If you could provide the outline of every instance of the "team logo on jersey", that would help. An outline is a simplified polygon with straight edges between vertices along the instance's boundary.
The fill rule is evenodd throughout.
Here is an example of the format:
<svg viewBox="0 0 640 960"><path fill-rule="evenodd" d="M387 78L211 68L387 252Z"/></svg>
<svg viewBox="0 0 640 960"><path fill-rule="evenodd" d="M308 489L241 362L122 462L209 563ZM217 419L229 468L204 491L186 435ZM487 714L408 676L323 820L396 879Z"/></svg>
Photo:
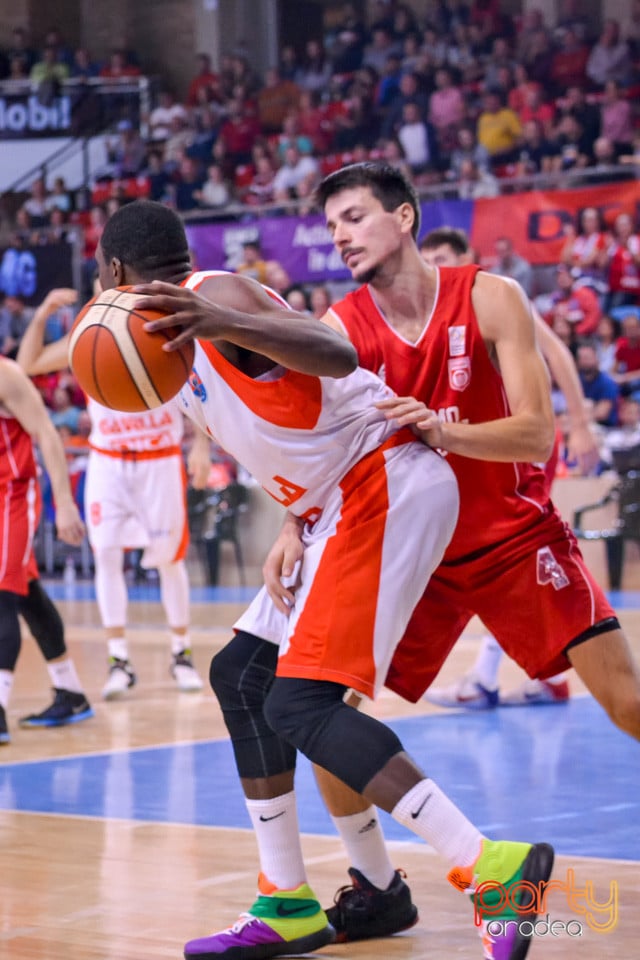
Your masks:
<svg viewBox="0 0 640 960"><path fill-rule="evenodd" d="M554 556L550 548L546 547L538 550L537 555L537 583L542 586L551 585L555 590L559 590L569 585L569 579L563 569Z"/></svg>
<svg viewBox="0 0 640 960"><path fill-rule="evenodd" d="M452 326L448 329L449 345L449 355L452 357L459 357L464 356L466 343L466 326Z"/></svg>
<svg viewBox="0 0 640 960"><path fill-rule="evenodd" d="M470 383L471 377L471 365L469 356L448 359L449 384L452 389L458 391L464 391Z"/></svg>
<svg viewBox="0 0 640 960"><path fill-rule="evenodd" d="M207 392L205 387L195 368L191 372L188 382L194 396L201 401L205 402L207 398Z"/></svg>

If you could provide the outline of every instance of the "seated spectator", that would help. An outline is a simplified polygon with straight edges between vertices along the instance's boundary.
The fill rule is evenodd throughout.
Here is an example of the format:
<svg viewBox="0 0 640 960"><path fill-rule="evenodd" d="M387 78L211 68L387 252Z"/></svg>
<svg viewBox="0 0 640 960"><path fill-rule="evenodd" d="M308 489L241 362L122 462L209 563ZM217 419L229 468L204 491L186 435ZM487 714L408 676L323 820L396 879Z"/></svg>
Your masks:
<svg viewBox="0 0 640 960"><path fill-rule="evenodd" d="M590 28L588 19L584 11L580 9L582 5L581 0L559 0L558 7L559 7L556 25L556 33L559 37L564 31L568 29L572 30L579 40L584 43L588 42L590 35Z"/></svg>
<svg viewBox="0 0 640 960"><path fill-rule="evenodd" d="M171 191L168 189L172 181L171 175L165 167L163 157L161 150L153 149L149 151L147 158L147 165L145 169L145 176L149 183L149 199L160 202L168 202L171 196Z"/></svg>
<svg viewBox="0 0 640 960"><path fill-rule="evenodd" d="M292 284L284 293L284 298L291 308L296 311L302 313L309 313L309 300L307 292L301 284Z"/></svg>
<svg viewBox="0 0 640 960"><path fill-rule="evenodd" d="M559 111L558 124L566 114L572 116L580 125L587 144L592 143L600 133L601 116L599 106L587 100L585 93L582 87L574 85L568 88L565 93L557 99L556 104Z"/></svg>
<svg viewBox="0 0 640 960"><path fill-rule="evenodd" d="M209 163L214 145L219 135L219 120L214 110L207 108L194 117L192 116L194 123L189 125L189 139L184 151L188 156L200 163L203 168Z"/></svg>
<svg viewBox="0 0 640 960"><path fill-rule="evenodd" d="M380 141L377 147L381 157L384 161L402 172L409 181L413 180L410 168L405 157L403 148L396 136L387 139Z"/></svg>
<svg viewBox="0 0 640 960"><path fill-rule="evenodd" d="M610 79L605 85L603 97L601 104L601 136L605 137L614 144L617 153L629 148L633 141L633 120L631 104L629 100L622 96L618 84Z"/></svg>
<svg viewBox="0 0 640 960"><path fill-rule="evenodd" d="M258 157L255 162L255 172L242 197L243 202L253 205L268 205L274 201L274 181L276 169L269 154Z"/></svg>
<svg viewBox="0 0 640 960"><path fill-rule="evenodd" d="M275 174L273 185L274 189L274 197L276 201L306 198L310 196L319 179L320 168L317 160L310 156L302 155L296 146L291 146L286 149L283 164Z"/></svg>
<svg viewBox="0 0 640 960"><path fill-rule="evenodd" d="M302 90L297 117L299 133L311 139L312 148L311 152L317 155L324 155L328 153L333 141L335 130L335 126L325 105L321 104L319 93Z"/></svg>
<svg viewBox="0 0 640 960"><path fill-rule="evenodd" d="M620 164L640 166L640 132L635 132L628 153L626 151L619 156L618 160Z"/></svg>
<svg viewBox="0 0 640 960"><path fill-rule="evenodd" d="M300 96L300 89L294 81L282 78L278 68L273 67L266 71L264 86L257 93L257 118L262 132L268 136L280 133L286 116L297 109Z"/></svg>
<svg viewBox="0 0 640 960"><path fill-rule="evenodd" d="M166 88L159 91L157 104L151 111L148 118L149 132L149 138L153 143L164 142L170 135L173 121L177 116L187 124L188 116L186 108L181 104L176 102L173 92Z"/></svg>
<svg viewBox="0 0 640 960"><path fill-rule="evenodd" d="M312 286L310 293L310 310L313 317L319 320L323 318L330 308L333 301L327 287L321 284Z"/></svg>
<svg viewBox="0 0 640 960"><path fill-rule="evenodd" d="M36 53L30 45L27 32L22 26L15 26L11 32L11 43L6 52L7 57L10 63L17 61L21 62L22 71L22 75L28 77L32 68L36 61Z"/></svg>
<svg viewBox="0 0 640 960"><path fill-rule="evenodd" d="M299 121L299 111L295 108L285 116L282 126L282 131L275 140L277 157L281 161L283 160L286 150L290 146L295 146L302 155L310 155L314 153L314 146L312 140L308 135L301 132Z"/></svg>
<svg viewBox="0 0 640 960"><path fill-rule="evenodd" d="M535 120L530 120L522 124L522 142L516 152L515 163L515 172L517 176L524 176L541 173L547 173L553 170L559 155L558 147L550 140L545 137L541 123Z"/></svg>
<svg viewBox="0 0 640 960"><path fill-rule="evenodd" d="M532 36L524 59L524 63L527 69L529 77L532 82L537 82L544 86L548 86L554 55L554 48L546 30L537 30Z"/></svg>
<svg viewBox="0 0 640 960"><path fill-rule="evenodd" d="M589 175L582 180L583 185L595 185L603 183L610 183L621 180L629 180L629 169L619 165L617 152L615 144L608 138L600 135L593 144L593 161L589 168Z"/></svg>
<svg viewBox="0 0 640 960"><path fill-rule="evenodd" d="M126 52L122 49L118 47L112 49L106 62L100 70L99 75L102 79L110 81L124 80L140 76L140 68L129 60Z"/></svg>
<svg viewBox="0 0 640 960"><path fill-rule="evenodd" d="M389 104L382 121L381 136L385 138L395 135L402 121L402 112L404 105L408 102L417 102L422 115L427 117L429 106L429 98L420 87L418 75L413 72L403 72L400 78L398 91Z"/></svg>
<svg viewBox="0 0 640 960"><path fill-rule="evenodd" d="M173 188L173 195L175 207L178 211L183 212L195 209L199 206L199 197L203 188L204 179L200 165L196 161L184 154L181 158Z"/></svg>
<svg viewBox="0 0 640 960"><path fill-rule="evenodd" d="M50 89L47 93L47 99L52 100L59 95L61 84L69 77L70 71L68 65L58 60L58 48L54 45L50 44L45 46L42 52L42 59L35 62L31 69L29 76L30 80L39 87L39 98L44 102L43 93L45 84L50 84Z"/></svg>
<svg viewBox="0 0 640 960"><path fill-rule="evenodd" d="M186 115L176 114L171 120L169 128L169 135L164 142L163 154L164 166L172 174L176 173L184 156L194 140L194 132Z"/></svg>
<svg viewBox="0 0 640 960"><path fill-rule="evenodd" d="M22 209L27 215L29 219L29 227L34 228L46 226L48 222L48 194L44 178L40 177L32 182L28 199L22 205Z"/></svg>
<svg viewBox="0 0 640 960"><path fill-rule="evenodd" d="M216 208L221 208L229 205L232 199L232 195L228 184L225 182L221 168L218 164L213 163L208 166L207 171L207 177L201 189L195 191L193 195L198 205L205 207Z"/></svg>
<svg viewBox="0 0 640 960"><path fill-rule="evenodd" d="M586 66L589 55L589 49L572 28L564 28L560 34L559 45L552 59L549 77L554 89L561 94L569 87L574 86L584 87L586 80Z"/></svg>
<svg viewBox="0 0 640 960"><path fill-rule="evenodd" d="M600 35L597 41L589 54L586 66L586 73L590 80L598 87L603 87L610 82L624 86L630 82L632 75L632 62L628 43L621 37L619 21L609 18L604 21Z"/></svg>
<svg viewBox="0 0 640 960"><path fill-rule="evenodd" d="M45 202L46 209L50 212L54 209L58 209L67 214L71 212L72 203L70 194L67 188L64 178L60 176L54 178L52 188L46 197Z"/></svg>
<svg viewBox="0 0 640 960"><path fill-rule="evenodd" d="M482 96L482 109L477 120L476 133L478 142L484 146L490 155L492 162L500 164L510 162L514 157L516 149L520 141L522 130L517 114L509 108L504 106L500 94L493 90L489 90Z"/></svg>
<svg viewBox="0 0 640 960"><path fill-rule="evenodd" d="M429 101L428 119L435 129L438 139L439 148L443 153L450 154L457 144L457 131L466 118L466 105L459 87L454 85L450 71L446 69L439 69L435 75L436 90L432 94Z"/></svg>
<svg viewBox="0 0 640 960"><path fill-rule="evenodd" d="M515 64L513 70L514 84L507 97L507 105L520 116L521 111L528 101L528 96L531 90L536 89L542 89L542 85L537 81L531 80L526 64L521 62Z"/></svg>
<svg viewBox="0 0 640 960"><path fill-rule="evenodd" d="M509 42L505 36L497 36L492 39L491 52L487 62L484 77L484 89L501 89L505 100L513 84L513 70L515 65L512 55ZM504 90L504 80L509 77L508 89Z"/></svg>
<svg viewBox="0 0 640 960"><path fill-rule="evenodd" d="M486 147L478 143L474 128L469 125L464 125L459 128L457 135L457 145L450 156L449 168L446 174L447 179L457 180L460 174L460 169L464 161L469 160L473 162L479 170L487 172L490 167L490 157Z"/></svg>
<svg viewBox="0 0 640 960"><path fill-rule="evenodd" d="M350 75L362 66L363 56L366 40L366 28L354 4L347 3L342 5L338 21L334 30L325 37L325 45L333 67L333 73L339 75Z"/></svg>
<svg viewBox="0 0 640 960"><path fill-rule="evenodd" d="M370 148L374 145L377 134L378 124L372 110L371 103L361 94L352 94L344 103L344 112L336 114L334 120L335 126L334 149L339 152L351 151L357 144L364 144Z"/></svg>
<svg viewBox="0 0 640 960"><path fill-rule="evenodd" d="M586 337L595 333L602 315L602 309L598 295L590 286L582 285L574 279L570 270L566 264L559 264L556 271L556 288L553 292L550 299L550 309L543 315L546 322L552 325L555 317L562 316L573 325L577 337Z"/></svg>
<svg viewBox="0 0 640 960"><path fill-rule="evenodd" d="M495 244L496 262L489 272L501 276L510 278L519 283L529 298L533 295L533 271L529 262L515 252L512 241L507 237L501 237L496 240Z"/></svg>
<svg viewBox="0 0 640 960"><path fill-rule="evenodd" d="M615 426L618 422L618 404L620 393L618 385L613 378L599 369L597 353L594 345L588 341L583 341L577 346L576 364L583 391L585 398L593 403L593 420L598 424L605 427Z"/></svg>
<svg viewBox="0 0 640 960"><path fill-rule="evenodd" d="M26 305L22 295L17 294L6 296L0 311L0 355L15 359L22 337L33 316L34 310Z"/></svg>
<svg viewBox="0 0 640 960"><path fill-rule="evenodd" d="M26 67L24 58L17 56L12 56L9 61L9 67L7 79L14 81L21 81L29 79L29 72Z"/></svg>
<svg viewBox="0 0 640 960"><path fill-rule="evenodd" d="M414 178L430 172L436 172L439 166L439 153L437 136L433 126L421 118L417 103L408 102L403 109L403 120L397 134L398 140L402 146L405 158Z"/></svg>
<svg viewBox="0 0 640 960"><path fill-rule="evenodd" d="M210 54L205 53L199 53L196 57L196 72L189 83L186 102L188 107L196 107L201 101L202 91L206 100L210 100L219 86L219 75L212 70Z"/></svg>
<svg viewBox="0 0 640 960"><path fill-rule="evenodd" d="M402 46L393 36L390 30L383 26L372 29L371 40L365 47L362 60L362 65L372 67L381 76L386 73L389 57L395 58L400 66L402 59Z"/></svg>
<svg viewBox="0 0 640 960"><path fill-rule="evenodd" d="M595 333L594 340L598 358L599 367L604 373L612 374L615 364L617 344L620 334L620 326L618 321L607 314L603 314L601 318Z"/></svg>
<svg viewBox="0 0 640 960"><path fill-rule="evenodd" d="M500 189L497 178L487 170L480 169L471 159L466 159L461 162L458 177L458 195L460 199L475 199L492 198L499 195Z"/></svg>
<svg viewBox="0 0 640 960"><path fill-rule="evenodd" d="M54 391L51 406L50 417L55 426L59 429L65 427L73 434L77 431L81 409L73 403L70 390L65 386L59 384Z"/></svg>
<svg viewBox="0 0 640 960"><path fill-rule="evenodd" d="M299 90L320 95L327 89L332 70L331 65L327 57L322 42L316 39L310 39L306 41L304 57L302 64L296 71L294 78Z"/></svg>
<svg viewBox="0 0 640 960"><path fill-rule="evenodd" d="M600 213L595 207L587 207L580 214L580 228L577 234L573 224L566 225L564 229L566 240L560 255L560 260L569 267L574 277L590 278L604 284L608 259L607 252L609 241Z"/></svg>
<svg viewBox="0 0 640 960"><path fill-rule="evenodd" d="M565 114L561 119L557 127L553 141L558 151L558 159L557 166L559 170L581 169L587 167L593 159L592 148L593 141L589 141L580 122L571 114Z"/></svg>
<svg viewBox="0 0 640 960"><path fill-rule="evenodd" d="M279 73L283 80L288 80L296 82L296 76L300 68L300 63L296 47L292 44L285 44L280 51L278 66Z"/></svg>
<svg viewBox="0 0 640 960"><path fill-rule="evenodd" d="M466 23L459 21L454 24L447 48L446 65L456 76L460 77L463 83L473 83L481 77L482 67L478 56L478 52L471 43L469 27ZM418 69L417 64L414 69Z"/></svg>
<svg viewBox="0 0 640 960"><path fill-rule="evenodd" d="M573 326L564 316L558 315L553 317L550 326L556 336L560 339L575 358L578 343Z"/></svg>
<svg viewBox="0 0 640 960"><path fill-rule="evenodd" d="M611 469L613 465L613 451L624 450L640 445L640 394L634 393L620 399L618 407L618 426L612 427L603 432L600 443L600 456L603 469Z"/></svg>
<svg viewBox="0 0 640 960"><path fill-rule="evenodd" d="M539 123L546 139L552 136L555 116L555 106L546 99L546 95L541 86L535 85L528 88L524 96L524 102L518 113L521 124L525 124L530 121L535 121Z"/></svg>
<svg viewBox="0 0 640 960"><path fill-rule="evenodd" d="M621 317L621 335L617 341L615 353L615 361L612 373L613 378L620 387L622 395L627 395L636 391L640 390L640 317L636 310L631 310Z"/></svg>
<svg viewBox="0 0 640 960"><path fill-rule="evenodd" d="M233 98L228 104L228 117L222 124L216 146L222 142L229 161L234 166L251 162L251 153L253 145L261 133L260 125L255 116L246 115L241 99Z"/></svg>
<svg viewBox="0 0 640 960"><path fill-rule="evenodd" d="M396 54L390 54L386 61L384 69L373 89L366 91L365 95L369 98L378 116L383 118L400 91L400 83L402 75L402 62L400 56ZM374 72L374 67L365 64L359 74L362 75L366 71Z"/></svg>
<svg viewBox="0 0 640 960"><path fill-rule="evenodd" d="M250 240L243 243L243 258L240 263L236 266L236 272L242 274L255 280L262 284L269 284L269 261L264 260L259 241Z"/></svg>
<svg viewBox="0 0 640 960"><path fill-rule="evenodd" d="M102 172L105 176L120 179L138 176L146 164L147 147L138 130L134 128L131 120L121 120L118 124L118 137L116 141L109 139L105 140L105 147L107 154L107 166Z"/></svg>
<svg viewBox="0 0 640 960"><path fill-rule="evenodd" d="M280 296L284 296L285 291L291 286L291 279L285 267L278 260L269 260L267 263L267 285L277 292Z"/></svg>
<svg viewBox="0 0 640 960"><path fill-rule="evenodd" d="M88 50L84 47L78 47L74 52L72 65L70 69L70 79L80 82L98 77L100 70L99 64L92 59Z"/></svg>
<svg viewBox="0 0 640 960"><path fill-rule="evenodd" d="M618 214L614 222L612 240L607 252L608 259L607 282L609 289L606 308L607 312L616 307L640 303L640 237L635 230L632 218L627 213Z"/></svg>

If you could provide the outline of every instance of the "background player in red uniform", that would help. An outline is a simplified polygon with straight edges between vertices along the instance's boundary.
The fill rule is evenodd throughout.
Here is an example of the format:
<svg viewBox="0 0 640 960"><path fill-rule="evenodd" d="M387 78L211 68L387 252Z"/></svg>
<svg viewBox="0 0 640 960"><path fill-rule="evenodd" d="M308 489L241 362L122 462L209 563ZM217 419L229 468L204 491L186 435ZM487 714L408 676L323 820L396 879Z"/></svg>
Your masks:
<svg viewBox="0 0 640 960"><path fill-rule="evenodd" d="M25 717L19 722L26 727L59 726L92 717L93 711L85 696L74 665L65 645L64 627L59 613L40 583L33 548L33 538L40 517L40 493L32 439L37 442L51 482L56 512L55 517L58 536L71 545L79 545L83 539L85 530L72 494L63 445L37 390L14 361L3 358L0 362L0 744L10 742L6 714L21 643L19 616L24 618L45 659L54 690L54 702L40 713Z"/></svg>
<svg viewBox="0 0 640 960"><path fill-rule="evenodd" d="M570 691L566 673L544 679L527 679L516 689L504 695L498 691L498 670L504 654L498 642L488 633L482 637L480 649L471 670L451 685L443 688L430 687L425 694L425 699L439 706L478 710L507 705L562 703L569 699ZM554 381L564 396L569 417L568 452L584 476L592 473L599 461L599 449L589 425L584 396L573 358L569 350L542 319L535 307L531 304L539 345ZM432 267L447 266L460 266L470 263L468 238L462 230L445 226L431 231L420 241L420 251L425 262ZM550 493L557 463L559 439L557 433L554 454L544 466L545 475Z"/></svg>

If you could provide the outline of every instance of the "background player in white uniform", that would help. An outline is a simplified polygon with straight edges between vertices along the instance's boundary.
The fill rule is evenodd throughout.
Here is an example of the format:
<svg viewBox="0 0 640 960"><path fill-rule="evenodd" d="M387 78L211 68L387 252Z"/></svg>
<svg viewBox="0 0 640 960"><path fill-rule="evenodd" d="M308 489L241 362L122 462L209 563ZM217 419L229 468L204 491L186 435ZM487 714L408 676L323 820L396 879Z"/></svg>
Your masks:
<svg viewBox="0 0 640 960"><path fill-rule="evenodd" d="M188 541L184 470L180 445L183 431L183 418L174 400L146 414L118 413L90 400L91 429L85 498L87 528L94 556L96 596L108 646L109 674L102 694L107 700L119 696L136 683L136 675L131 664L125 629L127 620L127 587L123 566L125 548L143 548L142 566L158 568L161 596L171 634L171 672L180 691L202 690L202 681L192 663L189 634L189 587L185 558ZM53 343L44 346L44 333L47 317L63 302L75 301L77 296L74 290L53 290L38 309L21 342L18 361L30 375L68 368L68 335ZM208 476L210 441L200 432L194 438L187 463L191 481L196 488L204 488Z"/></svg>

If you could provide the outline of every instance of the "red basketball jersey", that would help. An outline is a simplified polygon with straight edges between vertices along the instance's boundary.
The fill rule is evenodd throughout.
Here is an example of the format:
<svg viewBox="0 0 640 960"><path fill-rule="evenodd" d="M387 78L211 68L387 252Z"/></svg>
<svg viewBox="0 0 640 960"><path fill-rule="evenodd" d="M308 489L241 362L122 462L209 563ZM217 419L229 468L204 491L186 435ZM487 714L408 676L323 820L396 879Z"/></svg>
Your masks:
<svg viewBox="0 0 640 960"><path fill-rule="evenodd" d="M376 303L371 289L366 285L349 294L331 308L341 321L358 352L360 365L379 374L399 396L414 396L425 402L445 422L485 422L509 416L510 412L501 376L492 362L480 332L471 299L471 292L479 267L439 268L439 282L433 310L417 343L406 341L388 323ZM447 458L456 475L460 490L460 513L457 527L443 561L451 562L497 544L526 529L554 510L545 489L545 477L541 469L529 463L488 462L448 453Z"/></svg>
<svg viewBox="0 0 640 960"><path fill-rule="evenodd" d="M0 414L0 485L5 485L16 480L27 480L36 477L36 468L31 437L15 418Z"/></svg>

